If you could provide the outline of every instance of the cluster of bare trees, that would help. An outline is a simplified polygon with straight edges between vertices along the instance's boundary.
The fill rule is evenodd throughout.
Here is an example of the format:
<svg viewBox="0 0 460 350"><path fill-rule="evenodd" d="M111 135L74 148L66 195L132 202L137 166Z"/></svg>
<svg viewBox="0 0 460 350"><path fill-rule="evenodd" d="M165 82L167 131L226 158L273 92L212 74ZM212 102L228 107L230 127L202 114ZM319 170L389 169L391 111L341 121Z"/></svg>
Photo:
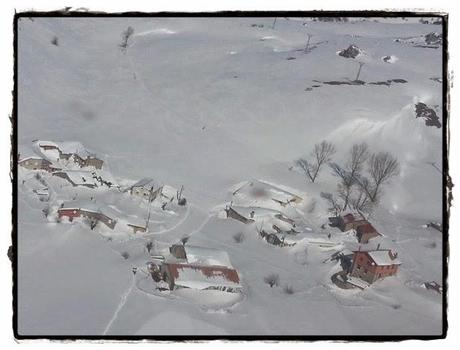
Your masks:
<svg viewBox="0 0 460 350"><path fill-rule="evenodd" d="M339 178L339 182L337 188L337 197L330 193L322 193L321 196L329 202L331 208L336 214L348 208L364 212L370 212L372 207L376 205L381 197L383 186L388 183L391 179L399 174L400 165L398 161L393 155L388 152L382 152L374 153L370 152L368 145L364 143L353 145L349 152L348 157L344 165L340 165L331 161L336 149L333 144L325 141L320 143L315 145L314 149L310 155L310 159L301 159L297 160L297 165L302 169L306 176L311 182L315 181L321 169L325 164L329 164L333 174Z"/></svg>

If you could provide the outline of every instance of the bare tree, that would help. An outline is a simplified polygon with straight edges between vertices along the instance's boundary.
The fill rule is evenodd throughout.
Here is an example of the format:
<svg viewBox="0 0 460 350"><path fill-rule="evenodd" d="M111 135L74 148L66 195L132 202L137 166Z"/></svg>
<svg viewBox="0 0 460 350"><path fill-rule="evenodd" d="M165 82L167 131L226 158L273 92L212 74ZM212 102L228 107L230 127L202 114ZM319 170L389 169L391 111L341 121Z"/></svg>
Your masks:
<svg viewBox="0 0 460 350"><path fill-rule="evenodd" d="M130 26L124 31L121 33L122 40L119 46L123 49L121 50L126 50L128 45L128 41L130 37L134 34L134 28Z"/></svg>
<svg viewBox="0 0 460 350"><path fill-rule="evenodd" d="M345 210L349 204L350 196L352 192L353 187L356 183L356 177L361 175L362 170L365 163L368 159L370 155L369 153L367 144L363 143L353 145L351 149L349 158L344 167L342 167L335 163L330 164L333 171L334 175L338 176L341 180L338 185L338 192L340 197L343 201L343 210Z"/></svg>
<svg viewBox="0 0 460 350"><path fill-rule="evenodd" d="M372 203L377 203L381 193L381 186L389 181L393 177L398 175L400 168L398 160L388 152L379 152L371 155L368 162L369 168L368 170L369 174L369 179L362 177L356 176L356 180L367 196Z"/></svg>
<svg viewBox="0 0 460 350"><path fill-rule="evenodd" d="M146 242L145 246L149 254L150 254L150 253L152 249L154 244L153 245L153 241L150 241Z"/></svg>
<svg viewBox="0 0 460 350"><path fill-rule="evenodd" d="M326 192L321 192L320 196L324 199L328 201L330 208L329 206L329 211L333 213L336 217L341 212L342 206L339 202L336 197L333 196L333 194Z"/></svg>
<svg viewBox="0 0 460 350"><path fill-rule="evenodd" d="M333 144L326 141L322 141L321 143L315 145L314 149L311 153L312 160L310 161L302 158L296 161L296 164L304 171L305 175L309 178L312 183L314 183L323 165L331 160L332 155L336 152L335 147Z"/></svg>

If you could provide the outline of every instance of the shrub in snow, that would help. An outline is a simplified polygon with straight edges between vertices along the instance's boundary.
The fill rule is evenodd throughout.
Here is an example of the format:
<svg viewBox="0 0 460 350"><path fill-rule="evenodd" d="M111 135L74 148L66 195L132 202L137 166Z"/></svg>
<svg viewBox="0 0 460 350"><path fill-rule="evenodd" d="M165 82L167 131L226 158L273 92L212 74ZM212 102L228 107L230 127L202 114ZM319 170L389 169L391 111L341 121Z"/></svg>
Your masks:
<svg viewBox="0 0 460 350"><path fill-rule="evenodd" d="M245 237L244 234L245 233L240 232L238 233L237 233L233 235L233 239L235 243L239 243L243 242Z"/></svg>
<svg viewBox="0 0 460 350"><path fill-rule="evenodd" d="M46 207L42 209L42 213L43 213L45 217L49 217L48 216L50 212L50 208L48 207Z"/></svg>
<svg viewBox="0 0 460 350"><path fill-rule="evenodd" d="M153 243L152 241L148 241L145 246L146 246L146 248L148 252L149 253L150 253L153 247Z"/></svg>
<svg viewBox="0 0 460 350"><path fill-rule="evenodd" d="M288 295L294 294L294 289L292 285L286 284L283 288L283 292L286 294L290 294Z"/></svg>
<svg viewBox="0 0 460 350"><path fill-rule="evenodd" d="M52 44L56 46L60 45L58 43L58 39L56 35L51 41Z"/></svg>
<svg viewBox="0 0 460 350"><path fill-rule="evenodd" d="M130 257L129 253L126 251L125 251L121 253L121 256L126 260Z"/></svg>
<svg viewBox="0 0 460 350"><path fill-rule="evenodd" d="M279 276L280 275L273 273L268 275L264 278L264 282L269 285L269 286L273 288L275 286L279 286Z"/></svg>

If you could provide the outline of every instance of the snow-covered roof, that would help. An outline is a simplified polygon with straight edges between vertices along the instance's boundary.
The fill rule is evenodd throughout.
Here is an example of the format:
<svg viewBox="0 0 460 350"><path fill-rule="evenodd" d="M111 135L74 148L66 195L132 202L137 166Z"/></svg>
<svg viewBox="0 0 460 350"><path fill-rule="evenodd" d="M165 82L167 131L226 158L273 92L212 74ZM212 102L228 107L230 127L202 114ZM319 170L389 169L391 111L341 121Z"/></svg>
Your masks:
<svg viewBox="0 0 460 350"><path fill-rule="evenodd" d="M400 260L396 258L392 259L390 255L391 251L392 250L377 250L373 251L368 251L367 253L377 265L381 266L384 265L397 265L401 264Z"/></svg>
<svg viewBox="0 0 460 350"><path fill-rule="evenodd" d="M228 254L224 251L219 250L211 248L185 245L185 249L187 260L189 264L211 266L219 266L232 267Z"/></svg>
<svg viewBox="0 0 460 350"><path fill-rule="evenodd" d="M284 216L281 212L273 209L257 207L249 206L250 207L236 206L232 206L232 210L233 209L240 214L246 217L247 218L249 218L252 211L254 211L254 216L260 216L273 215L280 214Z"/></svg>
<svg viewBox="0 0 460 350"><path fill-rule="evenodd" d="M97 185L96 181L93 177L92 172L88 171L72 170L61 171L64 173L69 177L72 182L78 185Z"/></svg>
<svg viewBox="0 0 460 350"><path fill-rule="evenodd" d="M55 147L59 149L62 153L69 154L76 154L85 159L89 156L95 156L87 150L80 142L70 141L61 142L57 142L41 140L37 140L36 143L39 147L47 146L50 147Z"/></svg>
<svg viewBox="0 0 460 350"><path fill-rule="evenodd" d="M63 207L59 209L78 209L96 213L101 213L111 218L115 218L119 217L119 213L110 207L98 202L94 200L86 199L78 199L71 201L63 203Z"/></svg>
<svg viewBox="0 0 460 350"><path fill-rule="evenodd" d="M177 189L171 186L167 185L163 185L162 188L161 194L166 197L169 198L173 198L175 197L177 193Z"/></svg>
<svg viewBox="0 0 460 350"><path fill-rule="evenodd" d="M154 185L153 179L149 178L143 178L132 185L131 187L149 187Z"/></svg>
<svg viewBox="0 0 460 350"><path fill-rule="evenodd" d="M74 201L64 202L61 208L58 209L80 209L92 212L101 212L99 205L94 201L86 200L87 199L79 200L72 200Z"/></svg>
<svg viewBox="0 0 460 350"><path fill-rule="evenodd" d="M32 158L42 158L31 148L20 145L18 147L19 161L20 161Z"/></svg>
<svg viewBox="0 0 460 350"><path fill-rule="evenodd" d="M270 197L280 201L285 202L292 200L294 198L301 198L300 196L286 189L285 186L276 185L264 180L255 179L257 180L248 181L235 185L232 189L232 191L235 195L244 190L244 189L253 188L257 189L258 188L263 189L269 192Z"/></svg>
<svg viewBox="0 0 460 350"><path fill-rule="evenodd" d="M234 269L230 269L223 267L204 267L176 264L170 264L169 269L174 277L174 283L180 286L197 289L205 289L211 287L240 287L238 274Z"/></svg>
<svg viewBox="0 0 460 350"><path fill-rule="evenodd" d="M347 276L347 282L362 289L364 289L370 286L367 282L359 278L358 278L351 276Z"/></svg>

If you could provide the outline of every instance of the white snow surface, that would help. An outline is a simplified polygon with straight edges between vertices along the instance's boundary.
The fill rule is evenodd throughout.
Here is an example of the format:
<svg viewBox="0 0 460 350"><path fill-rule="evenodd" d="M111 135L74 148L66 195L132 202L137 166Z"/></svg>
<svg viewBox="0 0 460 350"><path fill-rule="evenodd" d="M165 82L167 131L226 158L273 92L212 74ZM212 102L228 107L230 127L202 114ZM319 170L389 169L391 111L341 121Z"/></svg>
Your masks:
<svg viewBox="0 0 460 350"><path fill-rule="evenodd" d="M42 174L47 187L30 171L19 169L18 194L18 322L20 334L107 335L214 335L439 335L442 328L442 297L419 286L426 281L442 282L442 233L422 225L442 220L442 176L435 166L442 166L442 132L414 115L415 102L442 106L442 86L429 78L442 76L442 50L395 43L394 38L417 38L433 31L433 25L395 19L357 20L346 23L330 23L278 18L275 29L271 29L274 18L42 18L18 20L18 143L26 147L34 140L74 140L95 151L117 183L128 185L149 176L161 184L170 184L165 194L175 197L177 188L184 184L185 208L171 202L163 211L159 200L152 203L148 233L135 235L117 227L121 223L148 217L149 204L115 188L73 188L57 177ZM335 192L338 181L326 166L313 184L291 166L298 157L308 155L315 144L326 138L338 148L333 161L344 163L351 145L366 141L373 151L389 151L399 158L402 172L385 187L381 205L369 220L384 236L381 249L395 249L402 262L398 275L375 283L364 290L341 290L331 282L331 275L342 269L328 258L338 249L358 250L357 238L325 225L330 214L320 192ZM187 236L187 245L207 247L225 251L240 277L244 293L237 299L231 292L186 290L158 293L143 269L150 259L145 244L153 241L152 255L162 251ZM302 197L302 204L282 207L277 202L240 197L238 207L260 207L264 217L277 210L294 219L303 236L293 248L271 246L258 237L252 225L217 218L213 209L231 201L231 186L249 179L260 179ZM115 231L92 231L81 222L55 223L57 205L77 197L111 205L111 210L121 213ZM367 52L359 79L368 82L405 79L408 83L388 86L325 85L305 92L316 81L354 79L359 65L334 53L353 44ZM121 34L130 25L135 31L125 52L120 49ZM50 201L45 203L32 190L49 187ZM279 275L279 286L271 287L263 280L270 274ZM312 35L310 53L303 53L307 32ZM389 54L399 58L396 64L387 64L380 59ZM315 243L327 241L337 248L324 249ZM51 204L51 214L46 219L41 211ZM240 232L244 238L239 244L233 237ZM54 35L59 38L59 46L50 44ZM133 281L131 267L140 267Z"/></svg>

